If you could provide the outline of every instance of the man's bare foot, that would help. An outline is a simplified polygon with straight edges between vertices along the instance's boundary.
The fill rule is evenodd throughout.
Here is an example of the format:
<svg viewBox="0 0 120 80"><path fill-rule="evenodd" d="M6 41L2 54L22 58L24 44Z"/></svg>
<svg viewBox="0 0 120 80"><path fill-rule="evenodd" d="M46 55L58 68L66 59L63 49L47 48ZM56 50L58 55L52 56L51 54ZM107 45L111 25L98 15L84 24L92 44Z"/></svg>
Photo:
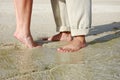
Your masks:
<svg viewBox="0 0 120 80"><path fill-rule="evenodd" d="M71 41L72 40L71 33L69 32L60 32L60 33L53 36L49 38L48 37L48 41Z"/></svg>
<svg viewBox="0 0 120 80"><path fill-rule="evenodd" d="M58 48L58 51L63 53L70 52L74 52L80 50L80 49L85 47L86 45L85 37L83 36L77 36L79 37L74 37L72 41L67 45L64 46L60 48Z"/></svg>
<svg viewBox="0 0 120 80"><path fill-rule="evenodd" d="M40 45L34 42L32 36L26 36L16 33L15 32L14 37L21 42L26 46L29 48L40 47L42 47Z"/></svg>

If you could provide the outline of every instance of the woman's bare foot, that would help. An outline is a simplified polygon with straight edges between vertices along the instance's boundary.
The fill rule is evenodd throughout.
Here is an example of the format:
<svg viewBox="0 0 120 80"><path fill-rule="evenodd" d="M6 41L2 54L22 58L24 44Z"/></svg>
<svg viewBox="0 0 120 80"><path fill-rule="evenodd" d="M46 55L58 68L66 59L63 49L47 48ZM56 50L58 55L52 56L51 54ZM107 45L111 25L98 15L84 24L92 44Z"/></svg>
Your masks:
<svg viewBox="0 0 120 80"><path fill-rule="evenodd" d="M74 52L80 50L80 49L85 47L86 45L85 36L76 36L78 37L74 37L73 39L69 44L64 46L60 48L58 48L58 51L63 53L70 52Z"/></svg>
<svg viewBox="0 0 120 80"><path fill-rule="evenodd" d="M71 41L72 40L71 33L69 32L60 32L60 33L53 36L49 38L48 37L48 41Z"/></svg>
<svg viewBox="0 0 120 80"><path fill-rule="evenodd" d="M23 35L20 33L14 33L14 37L21 42L26 46L29 48L40 47L42 47L40 45L34 42L32 36L27 36Z"/></svg>

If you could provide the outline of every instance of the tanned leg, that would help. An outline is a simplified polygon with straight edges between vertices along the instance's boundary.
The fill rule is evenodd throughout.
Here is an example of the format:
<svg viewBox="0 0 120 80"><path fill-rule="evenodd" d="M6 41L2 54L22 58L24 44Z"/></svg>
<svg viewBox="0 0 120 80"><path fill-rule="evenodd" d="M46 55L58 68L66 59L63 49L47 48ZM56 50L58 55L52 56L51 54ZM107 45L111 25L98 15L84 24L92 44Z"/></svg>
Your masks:
<svg viewBox="0 0 120 80"><path fill-rule="evenodd" d="M16 38L29 48L38 47L39 45L34 42L30 31L30 26L31 20L32 8L33 0L14 0L14 2L16 13L16 18L17 22L16 20L17 24L16 30L14 34L15 38Z"/></svg>

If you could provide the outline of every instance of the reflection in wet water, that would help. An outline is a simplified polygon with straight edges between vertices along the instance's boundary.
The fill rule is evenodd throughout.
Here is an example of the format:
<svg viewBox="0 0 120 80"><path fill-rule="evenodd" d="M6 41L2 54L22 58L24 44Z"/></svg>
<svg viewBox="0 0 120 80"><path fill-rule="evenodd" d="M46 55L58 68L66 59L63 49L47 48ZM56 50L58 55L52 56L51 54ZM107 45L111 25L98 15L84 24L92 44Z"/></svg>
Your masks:
<svg viewBox="0 0 120 80"><path fill-rule="evenodd" d="M33 63L32 57L32 53L28 51L23 52L25 53L21 53L18 55L17 56L18 61L17 59L18 62L17 67L20 73L30 72L34 70L35 68L34 64Z"/></svg>
<svg viewBox="0 0 120 80"><path fill-rule="evenodd" d="M1 61L0 64L2 64L1 68L0 68L1 70L4 69L3 74L4 73L9 73L9 75L8 76L4 75L5 76L0 75L1 76L7 78L13 77L15 76L19 76L23 74L28 74L34 72L40 71L49 70L59 64L59 65L66 64L73 64L82 63L83 61L83 54L78 52L78 53L74 54L76 53L65 53L67 54L58 53L55 48L50 49L50 48L35 49L29 50L31 49L18 49L18 50L11 48L13 49L7 50L9 49L4 49L0 50L1 51L0 54L1 57L0 60ZM13 71L13 73L11 72L4 72L4 71L8 71L10 68L10 70L12 69ZM10 66L14 66L14 69L11 68ZM5 60L7 59L6 63L5 61L3 63L3 60ZM7 66L8 64L9 66Z"/></svg>
<svg viewBox="0 0 120 80"><path fill-rule="evenodd" d="M61 64L79 64L80 62L80 64L83 63L84 63L84 54L79 52L77 53L58 53L56 56L56 63Z"/></svg>
<svg viewBox="0 0 120 80"><path fill-rule="evenodd" d="M119 70L120 62L120 50L117 48L120 48L120 44L119 39L115 39L117 40L113 40L101 44L105 44L104 45L103 47L100 43L92 45L91 45L87 47L86 48L74 53L58 53L55 48L44 47L40 49L22 49L10 48L0 49L0 80L100 80L119 80L120 78L120 68ZM118 44L113 44L116 43Z"/></svg>

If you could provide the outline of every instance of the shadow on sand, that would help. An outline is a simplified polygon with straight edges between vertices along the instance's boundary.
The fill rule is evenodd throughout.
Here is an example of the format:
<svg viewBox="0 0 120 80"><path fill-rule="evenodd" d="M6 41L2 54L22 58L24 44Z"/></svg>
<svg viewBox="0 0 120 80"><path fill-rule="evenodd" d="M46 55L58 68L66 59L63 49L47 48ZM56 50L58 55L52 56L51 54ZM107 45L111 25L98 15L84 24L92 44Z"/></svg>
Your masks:
<svg viewBox="0 0 120 80"><path fill-rule="evenodd" d="M90 44L101 43L109 41L116 38L120 37L120 22L114 22L110 24L101 25L97 26L93 26L93 28L91 30L89 35L87 35L87 37L92 36L96 36L103 35L101 37L97 38L96 38L90 42L87 43ZM43 38L39 38L41 39L36 40L36 42L42 45L47 43L51 43L53 41L41 40Z"/></svg>
<svg viewBox="0 0 120 80"><path fill-rule="evenodd" d="M91 29L91 31L89 35L87 36L97 36L102 35L102 37L97 38L87 44L90 44L101 43L109 41L113 39L119 38L120 36L120 22L112 22L114 23L104 25L96 26L94 27L96 28Z"/></svg>

